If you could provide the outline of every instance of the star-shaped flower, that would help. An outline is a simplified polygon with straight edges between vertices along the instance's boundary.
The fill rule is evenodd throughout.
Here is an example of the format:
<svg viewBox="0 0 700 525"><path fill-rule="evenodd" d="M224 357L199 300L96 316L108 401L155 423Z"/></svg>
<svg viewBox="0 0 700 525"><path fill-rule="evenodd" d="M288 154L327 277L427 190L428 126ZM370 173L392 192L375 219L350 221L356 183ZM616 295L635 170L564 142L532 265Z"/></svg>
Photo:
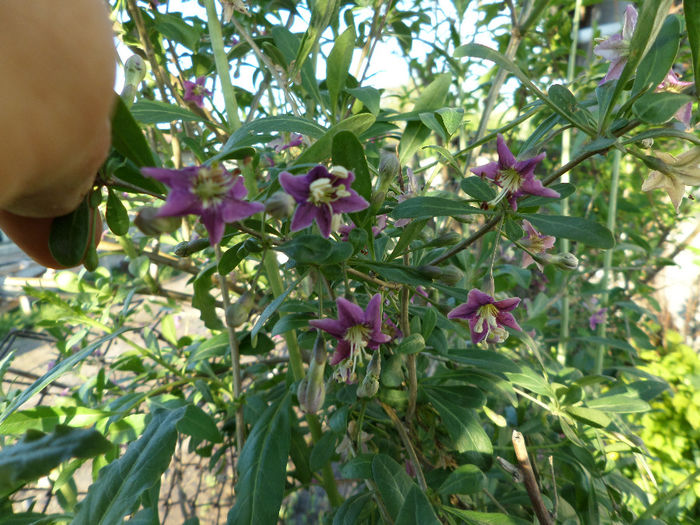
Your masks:
<svg viewBox="0 0 700 525"><path fill-rule="evenodd" d="M534 170L536 166L547 155L543 153L535 157L518 162L504 141L503 135L499 134L497 140L497 149L499 160L476 168L472 168L471 172L478 176L488 178L504 190L502 196L506 196L513 210L517 210L517 199L524 195L537 195L545 197L557 198L561 195L554 190L544 187L541 181L534 176ZM496 197L496 202L500 199Z"/></svg>
<svg viewBox="0 0 700 525"><path fill-rule="evenodd" d="M507 339L508 333L503 327L509 327L516 330L522 330L510 312L517 307L521 300L518 296L497 301L489 295L477 289L473 289L468 293L467 302L455 308L447 314L448 319L460 318L468 320L472 342L476 344L484 340L500 343Z"/></svg>
<svg viewBox="0 0 700 525"><path fill-rule="evenodd" d="M185 91L182 99L189 102L192 102L202 109L203 103L204 96L211 96L213 93L204 87L206 77L199 77L193 82L186 80L183 83Z"/></svg>
<svg viewBox="0 0 700 525"><path fill-rule="evenodd" d="M536 230L532 224L528 220L523 220L523 227L527 235L521 242L522 245L535 255L540 255L545 254L547 250L551 249L556 241L556 237L544 235ZM523 254L522 265L525 269L534 262L540 271L544 269L541 263L533 258L531 254L526 251Z"/></svg>
<svg viewBox="0 0 700 525"><path fill-rule="evenodd" d="M294 198L298 205L292 219L291 230L298 231L309 226L315 219L322 234L327 239L330 235L333 215L360 211L368 207L368 202L350 187L355 178L354 174L342 167L332 167L329 171L325 166L319 165L311 169L307 174L295 176L288 172L282 172L279 176L279 181L283 189Z"/></svg>
<svg viewBox="0 0 700 525"><path fill-rule="evenodd" d="M632 5L628 5L625 11L622 31L611 36L594 47L593 52L597 55L606 60L611 62L609 69L605 76L600 83L604 83L610 80L619 78L627 62L630 51L630 44L633 33L637 23L638 14L636 10Z"/></svg>
<svg viewBox="0 0 700 525"><path fill-rule="evenodd" d="M657 88L656 91L659 92L663 91L677 93L681 93L685 87L693 85L693 82L685 81L681 81L673 70L670 70L665 78ZM674 117L685 125L686 128L690 127L691 117L692 119L692 101L684 105L675 113Z"/></svg>
<svg viewBox="0 0 700 525"><path fill-rule="evenodd" d="M377 293L371 298L365 311L359 306L341 297L336 299L338 319L320 319L308 321L312 327L325 331L338 340L338 344L330 361L331 366L339 365L335 377L350 383L356 379L356 366L362 363L365 356L365 348L375 350L382 344L390 341L391 337L381 331L382 323L382 301L381 294Z"/></svg>
<svg viewBox="0 0 700 525"><path fill-rule="evenodd" d="M275 152L279 153L285 150L293 147L297 147L302 145L304 141L303 135L295 133L291 133L288 138L286 142L284 136L280 136L273 140L268 143L269 146L272 146Z"/></svg>
<svg viewBox="0 0 700 525"><path fill-rule="evenodd" d="M676 157L664 152L660 152L655 155L665 166L664 170L652 170L643 183L641 189L646 192L656 189L662 189L667 192L677 213L685 191L685 186L693 186L700 185L700 146L696 146Z"/></svg>
<svg viewBox="0 0 700 525"><path fill-rule="evenodd" d="M248 194L242 178L229 172L221 166L196 166L177 170L158 168L142 168L141 172L146 176L159 180L171 188L164 206L160 208L157 215L165 217L172 216L199 215L203 224L209 233L209 239L212 246L218 243L222 238L226 223L242 220L263 210L263 203L247 202L242 199Z"/></svg>

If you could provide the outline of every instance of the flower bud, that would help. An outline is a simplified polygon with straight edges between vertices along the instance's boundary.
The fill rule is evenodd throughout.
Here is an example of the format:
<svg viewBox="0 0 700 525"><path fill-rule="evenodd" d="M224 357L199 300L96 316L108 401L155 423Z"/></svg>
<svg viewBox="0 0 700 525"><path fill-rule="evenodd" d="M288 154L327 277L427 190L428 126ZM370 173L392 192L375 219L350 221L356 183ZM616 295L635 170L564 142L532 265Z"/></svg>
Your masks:
<svg viewBox="0 0 700 525"><path fill-rule="evenodd" d="M440 281L449 286L456 285L463 278L463 274L456 266L452 265L448 265L448 266L441 268L441 274L439 278Z"/></svg>
<svg viewBox="0 0 700 525"><path fill-rule="evenodd" d="M423 265L417 268L418 271L422 276L432 280L440 278L442 275L442 270L440 267L432 265Z"/></svg>
<svg viewBox="0 0 700 525"><path fill-rule="evenodd" d="M548 257L548 262L556 266L561 269L566 270L575 270L578 266L578 259L571 253L567 253L556 255L552 255Z"/></svg>
<svg viewBox="0 0 700 525"><path fill-rule="evenodd" d="M381 371L381 358L378 352L374 352L368 364L366 374L356 393L357 397L363 397L370 398L377 394L379 387L379 379Z"/></svg>
<svg viewBox="0 0 700 525"><path fill-rule="evenodd" d="M269 215L275 218L281 219L291 215L294 210L296 203L293 197L286 192L278 191L265 201L265 212Z"/></svg>
<svg viewBox="0 0 700 525"><path fill-rule="evenodd" d="M321 336L318 336L315 343L309 368L305 376L298 385L297 394L301 410L306 413L315 413L322 408L325 398L325 390L324 375L326 360L327 359L324 340Z"/></svg>
<svg viewBox="0 0 700 525"><path fill-rule="evenodd" d="M249 292L244 292L234 304L229 305L225 312L227 325L234 328L239 326L248 320L251 311L254 305L254 300L253 295Z"/></svg>
<svg viewBox="0 0 700 525"><path fill-rule="evenodd" d="M172 233L180 227L181 221L181 217L157 217L158 209L147 207L140 210L133 223L146 235L153 236L165 233Z"/></svg>
<svg viewBox="0 0 700 525"><path fill-rule="evenodd" d="M380 155L379 165L378 167L380 186L379 185L381 191L386 191L389 187L392 181L396 178L400 171L400 164L399 159L396 153L395 147L383 149Z"/></svg>
<svg viewBox="0 0 700 525"><path fill-rule="evenodd" d="M458 243L464 237L456 232L452 231L450 232L446 232L430 242L429 245L439 247L450 246Z"/></svg>
<svg viewBox="0 0 700 525"><path fill-rule="evenodd" d="M146 64L142 57L138 55L133 55L125 62L124 69L124 79L125 85L132 85L136 87L143 81L146 75L146 71L147 69Z"/></svg>
<svg viewBox="0 0 700 525"><path fill-rule="evenodd" d="M209 240L205 238L198 238L196 239L192 239L189 241L185 241L180 243L175 246L174 251L175 255L182 257L187 257L193 254L205 249L210 246Z"/></svg>

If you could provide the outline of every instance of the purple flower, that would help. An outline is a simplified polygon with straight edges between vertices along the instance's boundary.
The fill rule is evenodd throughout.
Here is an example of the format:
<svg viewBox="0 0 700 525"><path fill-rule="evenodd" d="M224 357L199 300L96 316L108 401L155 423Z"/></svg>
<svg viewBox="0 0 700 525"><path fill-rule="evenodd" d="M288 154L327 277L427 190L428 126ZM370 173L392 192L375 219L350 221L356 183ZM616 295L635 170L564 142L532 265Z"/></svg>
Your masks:
<svg viewBox="0 0 700 525"><path fill-rule="evenodd" d="M693 82L685 81L681 81L673 70L670 70L664 80L659 85L656 90L657 92L664 91L676 93L680 93L685 87L693 85ZM686 128L689 128L692 116L692 100L680 108L675 114L675 118L684 124Z"/></svg>
<svg viewBox="0 0 700 525"><path fill-rule="evenodd" d="M171 188L164 206L159 209L157 216L167 217L172 216L199 215L209 234L209 239L212 246L221 241L226 223L242 220L263 210L263 204L255 202L248 202L241 200L248 194L241 177L232 174L220 166L195 166L178 170L155 168L142 168L141 172L146 176L151 177L164 183Z"/></svg>
<svg viewBox="0 0 700 525"><path fill-rule="evenodd" d="M387 214L377 215L377 225L371 227L373 237L375 237L385 229L387 225ZM337 230L341 235L341 240L346 242L349 240L349 236L350 232L356 228L356 225L352 222L342 226Z"/></svg>
<svg viewBox="0 0 700 525"><path fill-rule="evenodd" d="M338 319L320 319L308 321L312 327L325 331L338 340L338 344L330 361L331 366L340 365L336 372L336 377L347 382L357 380L355 371L358 363L362 363L365 356L365 348L375 350L382 344L390 341L391 337L381 332L382 322L382 301L381 294L377 293L369 301L367 308L363 311L361 307L341 297L336 300Z"/></svg>
<svg viewBox="0 0 700 525"><path fill-rule="evenodd" d="M595 331L598 324L604 323L606 318L607 308L600 308L589 317L589 326L591 331Z"/></svg>
<svg viewBox="0 0 700 525"><path fill-rule="evenodd" d="M204 77L199 77L193 82L186 80L182 83L185 90L183 98L185 101L192 102L202 109L203 106L203 99L205 95L210 96L212 95L211 91L205 88L204 85L206 78Z"/></svg>
<svg viewBox="0 0 700 525"><path fill-rule="evenodd" d="M497 140L497 149L499 160L476 168L472 168L471 172L478 176L488 178L504 190L502 194L506 196L513 210L517 210L517 199L525 194L556 198L560 196L558 192L543 186L541 181L534 177L534 170L537 164L545 157L545 152L532 158L518 162L505 143L503 136L499 134Z"/></svg>
<svg viewBox="0 0 700 525"><path fill-rule="evenodd" d="M516 330L522 330L510 312L520 303L521 299L517 297L513 297L498 301L489 295L477 289L472 289L468 295L467 302L455 308L448 313L448 319L459 318L468 320L472 341L475 345L485 339L489 342L503 342L508 336L508 332L502 327L506 326Z"/></svg>
<svg viewBox="0 0 700 525"><path fill-rule="evenodd" d="M268 145L273 147L274 151L278 153L290 148L301 146L303 143L303 135L295 133L291 133L287 142L285 142L285 139L281 136L269 142Z"/></svg>
<svg viewBox="0 0 700 525"><path fill-rule="evenodd" d="M606 60L611 62L609 69L605 76L600 83L600 85L610 80L619 78L627 62L630 51L630 43L637 21L638 14L636 10L632 5L628 5L625 11L622 31L611 36L594 47L593 52L597 55Z"/></svg>
<svg viewBox="0 0 700 525"><path fill-rule="evenodd" d="M369 206L368 202L350 187L355 177L353 173L341 167L333 167L329 170L324 166L318 165L304 175L295 176L288 172L282 172L279 176L279 181L284 190L293 197L298 204L291 223L291 231L298 231L309 226L315 219L323 236L327 238L330 236L332 219L334 214L356 212L364 209Z"/></svg>
<svg viewBox="0 0 700 525"><path fill-rule="evenodd" d="M547 250L551 249L556 241L556 237L543 235L535 229L529 221L523 219L523 227L527 235L527 237L520 243L526 248L535 255L545 254ZM526 268L534 262L541 272L543 269L542 264L534 259L528 252L523 252L522 266Z"/></svg>

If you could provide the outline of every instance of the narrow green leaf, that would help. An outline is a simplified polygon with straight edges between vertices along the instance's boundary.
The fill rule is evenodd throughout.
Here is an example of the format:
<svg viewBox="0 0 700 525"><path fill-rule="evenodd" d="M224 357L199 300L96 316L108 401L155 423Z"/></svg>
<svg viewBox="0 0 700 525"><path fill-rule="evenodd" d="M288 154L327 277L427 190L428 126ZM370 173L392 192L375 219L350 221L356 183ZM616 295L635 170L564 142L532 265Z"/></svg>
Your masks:
<svg viewBox="0 0 700 525"><path fill-rule="evenodd" d="M440 525L441 523L437 518L429 500L417 485L413 485L406 496L404 503L400 510L396 519L396 523L403 525Z"/></svg>
<svg viewBox="0 0 700 525"><path fill-rule="evenodd" d="M176 425L184 415L186 408L182 407L175 410L158 410L154 412L142 436L130 445L123 456L100 470L99 477L90 487L86 496L80 503L73 525L117 525L122 523L124 516L132 512L141 495L158 481L170 463L177 437Z"/></svg>
<svg viewBox="0 0 700 525"><path fill-rule="evenodd" d="M578 217L532 214L522 214L522 217L527 219L541 232L547 235L566 238L584 243L593 247L605 249L612 248L615 244L615 240L611 232L605 227L593 221Z"/></svg>
<svg viewBox="0 0 700 525"><path fill-rule="evenodd" d="M273 315L291 292L305 276L306 272L297 278L284 292L277 297L264 309L252 330L251 331L251 338L255 338L258 333L262 328L267 320Z"/></svg>
<svg viewBox="0 0 700 525"><path fill-rule="evenodd" d="M326 84L328 88L332 115L335 115L338 108L338 99L345 86L352 58L353 50L355 43L355 32L353 26L349 26L336 40L326 62L327 66Z"/></svg>
<svg viewBox="0 0 700 525"><path fill-rule="evenodd" d="M587 402L588 407L603 411L621 413L645 412L650 410L649 404L635 395L630 393L628 394L615 394L602 396Z"/></svg>
<svg viewBox="0 0 700 525"><path fill-rule="evenodd" d="M362 522L360 519L367 509L374 507L372 497L369 493L361 493L346 499L336 512L333 519L332 525L355 525Z"/></svg>
<svg viewBox="0 0 700 525"><path fill-rule="evenodd" d="M118 236L125 235L129 229L129 219L127 211L123 204L112 189L108 187L108 195L106 209L106 221L108 226L113 233Z"/></svg>
<svg viewBox="0 0 700 525"><path fill-rule="evenodd" d="M475 410L466 408L451 398L434 389L425 389L426 395L439 414L456 450L461 453L468 452L490 455L493 451L491 441L481 425Z"/></svg>
<svg viewBox="0 0 700 525"><path fill-rule="evenodd" d="M467 350L463 349L450 349L447 356L452 361L462 364L470 365L486 372L498 373L509 372L519 372L520 368L517 364L507 357L501 354L490 351L471 349Z"/></svg>
<svg viewBox="0 0 700 525"><path fill-rule="evenodd" d="M160 101L143 99L138 101L132 106L131 111L134 118L143 124L147 124L168 123L173 121L190 122L203 122L206 120L188 109L175 105Z"/></svg>
<svg viewBox="0 0 700 525"><path fill-rule="evenodd" d="M659 93L648 93L639 98L633 105L632 109L635 115L641 120L647 123L654 124L662 124L669 121L682 106L693 101L691 96L669 92L661 92Z"/></svg>
<svg viewBox="0 0 700 525"><path fill-rule="evenodd" d="M473 206L466 202L439 197L415 197L398 204L391 213L392 217L396 219L405 218L420 218L446 216L457 216L473 214L479 214L492 215L494 212L490 210L483 210Z"/></svg>
<svg viewBox="0 0 700 525"><path fill-rule="evenodd" d="M673 65L678 51L680 42L681 26L679 18L675 16L669 16L665 21L655 41L646 55L639 64L632 89L631 96L646 90L654 88L662 82Z"/></svg>
<svg viewBox="0 0 700 525"><path fill-rule="evenodd" d="M384 454L377 454L372 461L372 476L376 484L383 502L390 516L395 520L404 504L407 495L413 486L415 485L402 466L389 456Z"/></svg>
<svg viewBox="0 0 700 525"><path fill-rule="evenodd" d="M300 47L301 40L298 36L282 25L276 25L269 30L272 36L276 47L284 56L288 67L294 62ZM321 97L313 66L310 62L306 61L301 68L301 86L306 95L318 104L323 105L324 103Z"/></svg>
<svg viewBox="0 0 700 525"><path fill-rule="evenodd" d="M410 243L418 237L423 231L423 229L427 223L427 219L422 220L415 220L406 225L403 229L399 240L389 256L388 255L387 260L391 260L402 255L405 250L409 247Z"/></svg>
<svg viewBox="0 0 700 525"><path fill-rule="evenodd" d="M452 507L442 506L443 511L456 517L462 520L462 523L469 525L531 525L532 522L515 517L500 513L491 513L474 511L459 509ZM591 523L598 523L597 522L589 522Z"/></svg>
<svg viewBox="0 0 700 525"><path fill-rule="evenodd" d="M115 97L116 100L114 112L112 119L112 146L124 157L130 160L138 167L159 165L158 159L153 154L139 126L121 98L122 97Z"/></svg>
<svg viewBox="0 0 700 525"><path fill-rule="evenodd" d="M460 405L466 408L472 408L477 409L482 407L486 401L486 397L482 391L475 386L463 384L459 385L438 385L425 382L422 386L426 392L444 399L459 399Z"/></svg>
<svg viewBox="0 0 700 525"><path fill-rule="evenodd" d="M416 101L412 110L418 114L439 109L443 104L449 90L452 80L452 75L448 73L444 73L436 76L434 80L426 87L421 92ZM431 131L421 122L409 122L406 127L399 144L399 159L402 165L414 153L427 138Z"/></svg>
<svg viewBox="0 0 700 525"><path fill-rule="evenodd" d="M367 86L369 87L346 88L346 92L353 96L358 100L363 103L368 110L375 116L379 113L380 106L381 92L375 88Z"/></svg>
<svg viewBox="0 0 700 525"><path fill-rule="evenodd" d="M332 146L335 135L342 131L348 131L358 135L369 128L375 122L375 118L372 114L363 113L351 116L328 129L324 135L302 153L296 160L293 165L311 164L324 161L330 157L332 153Z"/></svg>
<svg viewBox="0 0 700 525"><path fill-rule="evenodd" d="M0 415L0 424L5 420L14 412L34 395L39 392L66 372L73 369L76 365L93 353L99 347L125 332L128 328L120 328L111 334L107 335L92 343L83 349L65 359L61 360L58 364L28 387L5 408Z"/></svg>
<svg viewBox="0 0 700 525"><path fill-rule="evenodd" d="M82 260L88 246L92 220L87 196L81 203L77 209L52 221L49 239L49 250L56 261L67 267L77 266Z"/></svg>
<svg viewBox="0 0 700 525"><path fill-rule="evenodd" d="M338 9L340 4L339 0L317 0L313 5L311 16L307 30L301 40L297 54L293 64L293 68L289 75L290 78L295 78L306 61L312 49L314 49L323 32L328 26L334 13Z"/></svg>
<svg viewBox="0 0 700 525"><path fill-rule="evenodd" d="M52 431L59 424L81 427L91 426L100 420L111 416L111 412L84 407L62 406L38 406L32 409L15 412L4 420L0 425L0 435L19 435L29 430Z"/></svg>
<svg viewBox="0 0 700 525"><path fill-rule="evenodd" d="M318 471L331 460L335 452L336 440L336 436L333 432L327 431L322 436L320 440L314 445L310 455L310 467L312 471Z"/></svg>
<svg viewBox="0 0 700 525"><path fill-rule="evenodd" d="M170 39L178 42L192 51L198 51L198 45L201 35L199 30L185 21L180 13L171 12L166 14L162 14L155 10L149 10L148 14L152 15L155 19L154 28L160 33Z"/></svg>
<svg viewBox="0 0 700 525"><path fill-rule="evenodd" d="M590 408L578 406L571 406L564 408L568 413L576 419L598 428L606 428L611 422L610 417L602 411Z"/></svg>
<svg viewBox="0 0 700 525"><path fill-rule="evenodd" d="M452 494L473 494L481 491L486 485L486 477L478 467L470 464L460 466L452 472L450 474L440 486L437 490L441 495L448 496Z"/></svg>
<svg viewBox="0 0 700 525"><path fill-rule="evenodd" d="M212 443L221 443L223 439L212 417L200 408L192 404L188 404L182 418L177 424L176 428L180 433L188 435L198 439L206 440Z"/></svg>
<svg viewBox="0 0 700 525"><path fill-rule="evenodd" d="M238 465L239 480L236 485L236 501L228 516L228 525L276 525L279 519L279 511L284 493L286 468L290 445L290 406L291 396L288 391L281 399L267 408L256 422L240 454Z"/></svg>
<svg viewBox="0 0 700 525"><path fill-rule="evenodd" d="M207 328L215 330L223 328L223 324L216 312L216 300L210 292L214 285L212 281L211 277L217 268L216 262L214 261L203 268L193 281L193 289L194 293L192 301L192 306L200 311L200 317Z"/></svg>
<svg viewBox="0 0 700 525"><path fill-rule="evenodd" d="M70 458L88 458L103 454L111 450L112 446L100 433L92 429L81 429L58 425L50 435L34 430L29 431L24 438L14 445L3 448L0 452L0 496L7 494L22 484L39 478L47 474L61 463Z"/></svg>
<svg viewBox="0 0 700 525"><path fill-rule="evenodd" d="M683 0L683 6L686 25L692 56L692 60L695 82L696 86L700 85L700 3L696 0Z"/></svg>
<svg viewBox="0 0 700 525"><path fill-rule="evenodd" d="M480 177L476 176L471 176L464 179L459 183L462 190L470 196L482 202L487 202L495 198L497 194L496 190L484 180Z"/></svg>

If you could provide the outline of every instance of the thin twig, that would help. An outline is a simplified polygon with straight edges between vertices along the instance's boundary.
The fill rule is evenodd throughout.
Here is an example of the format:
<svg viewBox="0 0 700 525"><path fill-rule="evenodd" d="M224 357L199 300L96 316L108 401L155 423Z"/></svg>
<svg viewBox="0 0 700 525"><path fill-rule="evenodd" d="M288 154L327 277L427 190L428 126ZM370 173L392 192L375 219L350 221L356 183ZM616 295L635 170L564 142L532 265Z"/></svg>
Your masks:
<svg viewBox="0 0 700 525"><path fill-rule="evenodd" d="M419 486L423 492L427 492L428 487L417 456L407 432L403 424L393 409L386 404L380 401L380 404L392 421L408 453L414 468Z"/></svg>
<svg viewBox="0 0 700 525"><path fill-rule="evenodd" d="M398 290L403 286L401 284L388 282L371 276L352 268L348 267L346 270L346 272L359 279L375 284L375 285L389 289Z"/></svg>
<svg viewBox="0 0 700 525"><path fill-rule="evenodd" d="M525 443L524 436L518 430L513 430L512 437L513 448L523 475L525 487L533 507L535 513L541 525L554 525L554 521L546 508L539 489L529 457Z"/></svg>
<svg viewBox="0 0 700 525"><path fill-rule="evenodd" d="M476 232L466 239L465 239L446 252L429 262L428 265L436 265L448 259L454 255L465 249L491 230L495 226L499 223L502 217L501 215L496 215L488 221Z"/></svg>

